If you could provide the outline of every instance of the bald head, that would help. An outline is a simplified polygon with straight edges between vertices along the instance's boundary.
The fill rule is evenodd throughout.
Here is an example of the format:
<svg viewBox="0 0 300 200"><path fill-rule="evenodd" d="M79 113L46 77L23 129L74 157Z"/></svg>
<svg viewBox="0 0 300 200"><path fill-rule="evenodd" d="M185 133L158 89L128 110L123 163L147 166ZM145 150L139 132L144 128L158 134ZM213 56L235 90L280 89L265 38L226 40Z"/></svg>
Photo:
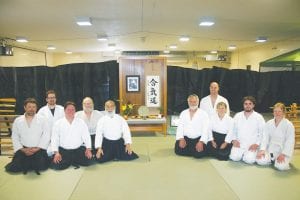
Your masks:
<svg viewBox="0 0 300 200"><path fill-rule="evenodd" d="M219 84L216 82L211 82L210 86L209 90L210 88L210 95L218 95L219 91Z"/></svg>

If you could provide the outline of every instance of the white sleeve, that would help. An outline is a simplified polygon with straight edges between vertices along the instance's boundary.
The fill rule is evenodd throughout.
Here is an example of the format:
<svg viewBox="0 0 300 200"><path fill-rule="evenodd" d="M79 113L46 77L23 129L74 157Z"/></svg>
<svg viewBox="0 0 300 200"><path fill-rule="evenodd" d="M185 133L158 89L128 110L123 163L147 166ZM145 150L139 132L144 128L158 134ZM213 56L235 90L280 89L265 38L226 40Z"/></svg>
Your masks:
<svg viewBox="0 0 300 200"><path fill-rule="evenodd" d="M213 123L213 122L211 119L208 129L208 134L207 141L211 141L214 140L213 136L213 132L212 134L213 131L212 129Z"/></svg>
<svg viewBox="0 0 300 200"><path fill-rule="evenodd" d="M126 119L121 118L122 126L122 133L125 144L132 144L131 133L128 125L126 121L124 120Z"/></svg>
<svg viewBox="0 0 300 200"><path fill-rule="evenodd" d="M21 141L20 134L20 130L18 129L17 122L18 120L16 119L13 124L12 131L12 140L14 152L17 152L18 150L23 148L23 144L22 146L20 139Z"/></svg>
<svg viewBox="0 0 300 200"><path fill-rule="evenodd" d="M269 123L266 123L264 129L262 136L262 138L260 146L260 150L264 150L265 151L268 147L269 141L270 135L269 137L269 132L270 132L268 127L269 125Z"/></svg>
<svg viewBox="0 0 300 200"><path fill-rule="evenodd" d="M228 127L228 132L225 138L225 142L230 143L232 142L233 138L233 129L234 123L232 119L230 118L232 120L228 120L228 124L229 122Z"/></svg>
<svg viewBox="0 0 300 200"><path fill-rule="evenodd" d="M288 123L288 127L286 133L285 132L286 136L286 139L283 145L283 149L282 153L287 156L292 157L294 151L295 137L295 129L292 123Z"/></svg>
<svg viewBox="0 0 300 200"><path fill-rule="evenodd" d="M233 123L232 136L232 140L237 140L238 139L237 134L238 136L238 115L235 115L233 119Z"/></svg>
<svg viewBox="0 0 300 200"><path fill-rule="evenodd" d="M96 132L95 141L95 147L96 149L100 147L101 148L102 148L102 144L104 131L104 122L103 118L100 118L97 124Z"/></svg>
<svg viewBox="0 0 300 200"><path fill-rule="evenodd" d="M82 131L82 139L87 149L88 147L90 150L91 146L91 140L88 128L86 124L83 120L81 120L80 124Z"/></svg>
<svg viewBox="0 0 300 200"><path fill-rule="evenodd" d="M46 117L43 122L42 128L43 132L39 142L38 147L42 148L43 149L47 150L50 142L50 137L51 137L50 133L50 129L48 121L47 122Z"/></svg>
<svg viewBox="0 0 300 200"><path fill-rule="evenodd" d="M52 130L51 141L51 150L54 152L58 152L60 136L59 130L60 128L59 129L60 124L59 123L55 123Z"/></svg>
<svg viewBox="0 0 300 200"><path fill-rule="evenodd" d="M263 117L261 116L263 115L259 115L258 122L258 126L257 135L256 144L259 145L260 145L261 142L263 137L263 134L265 126L265 121Z"/></svg>
<svg viewBox="0 0 300 200"><path fill-rule="evenodd" d="M204 120L203 118L204 122L201 123L203 123L200 141L201 141L206 144L207 144L209 137L209 129L210 123L211 123L209 118L207 114Z"/></svg>
<svg viewBox="0 0 300 200"><path fill-rule="evenodd" d="M178 128L177 126L176 136L176 140L178 140L184 138L184 121L183 112L182 112L179 117Z"/></svg>

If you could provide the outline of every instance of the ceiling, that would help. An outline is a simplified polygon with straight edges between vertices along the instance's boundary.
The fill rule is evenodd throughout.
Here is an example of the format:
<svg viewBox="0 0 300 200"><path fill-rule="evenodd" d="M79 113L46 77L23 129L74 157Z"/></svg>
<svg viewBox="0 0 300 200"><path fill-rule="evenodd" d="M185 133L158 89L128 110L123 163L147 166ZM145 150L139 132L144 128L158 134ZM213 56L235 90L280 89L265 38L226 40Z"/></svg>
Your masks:
<svg viewBox="0 0 300 200"><path fill-rule="evenodd" d="M53 45L57 48L53 52L64 52L68 50L74 52L88 52L111 51L115 49L123 51L161 51L165 49L171 44L177 44L177 51L208 51L213 50L226 51L229 45L236 45L238 49L253 47L264 44L254 42L259 35L268 37L267 43L275 43L281 41L293 41L296 37L299 43L300 29L300 0L228 0L224 1L216 0L88 0L10 0L0 0L0 38L8 38L7 42L42 51L47 51L47 45ZM80 27L75 22L77 16L86 16L91 18L93 25L88 27ZM215 25L211 27L200 27L198 24L203 17L210 17L214 19ZM29 42L20 44L13 41L18 35L28 38ZM109 40L104 43L97 40L97 34L108 36ZM178 40L181 35L190 35L190 41L183 43ZM116 44L113 48L110 44Z"/></svg>

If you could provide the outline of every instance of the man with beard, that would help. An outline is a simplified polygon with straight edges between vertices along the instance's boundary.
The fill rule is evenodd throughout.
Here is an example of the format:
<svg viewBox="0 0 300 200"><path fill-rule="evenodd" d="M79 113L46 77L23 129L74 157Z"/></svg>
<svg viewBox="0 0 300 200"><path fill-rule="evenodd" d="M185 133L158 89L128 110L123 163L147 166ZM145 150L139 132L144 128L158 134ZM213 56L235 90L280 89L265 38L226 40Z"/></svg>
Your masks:
<svg viewBox="0 0 300 200"><path fill-rule="evenodd" d="M227 99L220 95L219 94L219 86L217 82L211 82L210 87L210 95L207 96L201 99L200 104L200 108L205 111L206 111L209 116L210 117L217 113L217 104L220 102L224 102L226 105L227 109L226 114L229 115L230 115L230 111L229 104L227 100Z"/></svg>
<svg viewBox="0 0 300 200"><path fill-rule="evenodd" d="M38 113L36 114L42 115L47 118L49 122L48 121L51 131L55 122L59 119L64 117L64 110L63 106L59 105L56 104L56 94L54 90L48 90L46 93L46 99L47 105L46 105L39 109Z"/></svg>
<svg viewBox="0 0 300 200"><path fill-rule="evenodd" d="M53 126L56 121L64 117L64 110L63 106L59 105L56 104L56 94L54 90L48 90L46 93L46 99L47 105L46 105L39 109L38 113L36 114L44 116L48 121L48 122L50 129L50 137L51 135ZM52 156L53 152L51 151L50 147L48 147L47 152L49 156Z"/></svg>
<svg viewBox="0 0 300 200"><path fill-rule="evenodd" d="M138 155L132 151L131 145L132 143L130 130L128 125L125 119L119 115L115 113L115 104L113 100L108 100L105 104L105 109L106 113L98 122L96 132L95 148L97 149L96 158L99 163L101 163L113 160L123 160L127 161L137 159Z"/></svg>
<svg viewBox="0 0 300 200"><path fill-rule="evenodd" d="M89 97L85 97L83 100L82 105L83 109L82 111L78 111L75 116L80 118L84 120L88 127L91 139L92 147L92 152L94 156L96 154L95 145L95 138L97 123L99 119L103 116L102 112L98 111L99 110L94 110L94 104L93 100Z"/></svg>
<svg viewBox="0 0 300 200"><path fill-rule="evenodd" d="M233 139L232 142L233 145L230 156L230 159L234 161L238 161L242 160L249 164L253 164L256 159L256 155L262 138L265 121L262 115L254 111L254 109L256 102L255 98L251 96L247 96L243 98L243 103L244 111L237 113L234 117Z"/></svg>
<svg viewBox="0 0 300 200"><path fill-rule="evenodd" d="M193 94L188 97L187 101L188 101L189 108L181 112L179 119L179 126L178 124L176 135L175 152L177 155L186 156L191 156L197 158L201 158L207 154L206 145L208 138L208 129L210 121L208 116L206 112L198 108L199 104L199 97L195 94Z"/></svg>
<svg viewBox="0 0 300 200"><path fill-rule="evenodd" d="M29 170L33 170L39 175L39 171L48 169L49 162L46 150L50 142L50 138L49 127L46 118L36 115L37 108L37 104L36 100L32 98L27 98L24 103L24 107L25 113L14 120L12 131L12 140L15 154L14 155L12 162L5 166L7 172L22 172L22 170L25 175Z"/></svg>
<svg viewBox="0 0 300 200"><path fill-rule="evenodd" d="M76 108L75 107L75 102L67 101L64 107L65 113L65 117L60 119L54 124L53 129L51 140L51 148L54 153L53 160L51 164L51 168L58 170L62 170L67 168L72 165L77 168L80 166L87 166L91 164L92 153L91 150L91 141L87 126L83 120L75 117Z"/></svg>

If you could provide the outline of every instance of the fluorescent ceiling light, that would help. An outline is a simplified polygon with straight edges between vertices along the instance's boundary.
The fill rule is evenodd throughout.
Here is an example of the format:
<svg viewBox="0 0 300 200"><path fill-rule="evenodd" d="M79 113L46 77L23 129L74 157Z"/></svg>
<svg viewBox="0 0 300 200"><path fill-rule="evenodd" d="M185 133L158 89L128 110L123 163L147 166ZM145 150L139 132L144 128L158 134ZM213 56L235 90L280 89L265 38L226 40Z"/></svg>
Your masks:
<svg viewBox="0 0 300 200"><path fill-rule="evenodd" d="M80 26L91 26L92 25L91 18L89 17L76 17L76 23Z"/></svg>
<svg viewBox="0 0 300 200"><path fill-rule="evenodd" d="M215 54L218 52L216 50L212 50L211 52L210 50L210 53Z"/></svg>
<svg viewBox="0 0 300 200"><path fill-rule="evenodd" d="M267 41L267 37L261 36L262 37L258 37L256 41L256 42L261 43L266 42Z"/></svg>
<svg viewBox="0 0 300 200"><path fill-rule="evenodd" d="M228 48L228 50L235 50L237 48L236 45L229 45Z"/></svg>
<svg viewBox="0 0 300 200"><path fill-rule="evenodd" d="M199 26L211 26L215 24L213 21L203 21L199 23Z"/></svg>
<svg viewBox="0 0 300 200"><path fill-rule="evenodd" d="M108 40L107 36L103 35L98 35L97 38L98 41L107 41Z"/></svg>
<svg viewBox="0 0 300 200"><path fill-rule="evenodd" d="M186 42L190 40L191 39L187 36L181 36L179 40L182 42Z"/></svg>
<svg viewBox="0 0 300 200"><path fill-rule="evenodd" d="M28 42L27 38L19 36L17 36L16 39L17 42L25 43Z"/></svg>
<svg viewBox="0 0 300 200"><path fill-rule="evenodd" d="M47 48L49 50L55 50L56 48L56 47L52 45L48 45Z"/></svg>
<svg viewBox="0 0 300 200"><path fill-rule="evenodd" d="M168 48L172 49L176 49L177 47L177 45L175 44L173 44L168 46L170 47Z"/></svg>
<svg viewBox="0 0 300 200"><path fill-rule="evenodd" d="M68 54L72 54L72 52L68 50L64 53Z"/></svg>
<svg viewBox="0 0 300 200"><path fill-rule="evenodd" d="M168 54L171 52L168 50L164 50L163 53Z"/></svg>

